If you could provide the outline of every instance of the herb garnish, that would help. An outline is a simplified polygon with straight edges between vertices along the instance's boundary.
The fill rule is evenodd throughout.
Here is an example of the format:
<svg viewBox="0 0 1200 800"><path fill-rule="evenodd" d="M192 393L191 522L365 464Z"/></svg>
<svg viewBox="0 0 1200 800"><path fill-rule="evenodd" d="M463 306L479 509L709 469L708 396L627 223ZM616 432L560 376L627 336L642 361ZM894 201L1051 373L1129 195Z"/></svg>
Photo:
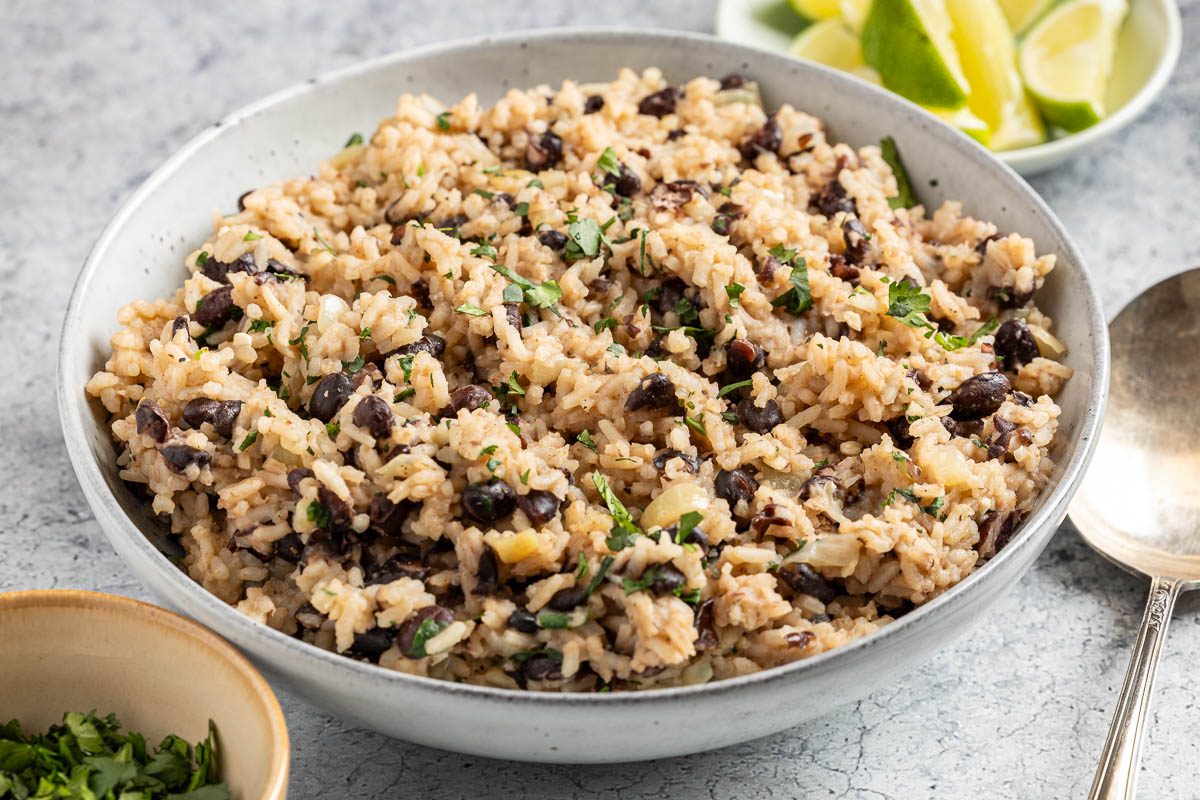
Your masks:
<svg viewBox="0 0 1200 800"><path fill-rule="evenodd" d="M436 119L436 123L439 130L444 131L448 131L451 127L449 110L439 113Z"/></svg>
<svg viewBox="0 0 1200 800"><path fill-rule="evenodd" d="M350 374L354 374L361 370L365 364L364 358L360 355L350 361L341 361L342 369Z"/></svg>
<svg viewBox="0 0 1200 800"><path fill-rule="evenodd" d="M549 280L536 284L505 266L493 263L492 269L504 276L514 285L520 288L523 301L536 308L546 308L562 319L562 315L555 306L564 294L555 280ZM507 288L503 299L509 302L516 302L511 300Z"/></svg>
<svg viewBox="0 0 1200 800"><path fill-rule="evenodd" d="M778 245L770 249L770 254L786 266L792 267L789 279L792 285L789 290L772 301L772 306L781 307L790 313L797 316L811 308L813 304L809 284L808 273L805 259L799 256L797 251L787 249L782 245Z"/></svg>
<svg viewBox="0 0 1200 800"><path fill-rule="evenodd" d="M609 537L606 541L606 547L615 552L619 551L630 545L635 537L642 534L641 530L633 520L627 509L610 487L606 478L598 472L594 472L592 476L594 485L604 501L614 521Z"/></svg>
<svg viewBox="0 0 1200 800"><path fill-rule="evenodd" d="M473 304L469 303L464 303L454 309L456 312L476 317L488 316L488 312Z"/></svg>
<svg viewBox="0 0 1200 800"><path fill-rule="evenodd" d="M597 452L597 446L587 429L585 429L578 434L577 439L578 442L594 452Z"/></svg>
<svg viewBox="0 0 1200 800"><path fill-rule="evenodd" d="M132 731L122 734L120 721L113 713L101 719L92 713L67 712L61 725L52 726L45 734L25 734L16 719L0 727L0 797L22 800L29 798L136 798L140 800L230 800L229 788L221 781L215 728L210 720L208 737L191 748L186 741L174 735L167 735L152 753L143 735Z"/></svg>
<svg viewBox="0 0 1200 800"><path fill-rule="evenodd" d="M888 198L889 205L892 209L913 207L917 202L909 176L901 158L895 140L889 136L881 140L880 145L882 157L892 170L897 184L897 195Z"/></svg>
<svg viewBox="0 0 1200 800"><path fill-rule="evenodd" d="M317 241L322 247L324 249L331 254L337 255L336 250L323 239L315 226L313 228L313 234Z"/></svg>
<svg viewBox="0 0 1200 800"><path fill-rule="evenodd" d="M617 320L611 316L600 320L593 324L593 329L597 334L604 330L612 330L616 328L618 324Z"/></svg>
<svg viewBox="0 0 1200 800"><path fill-rule="evenodd" d="M911 489L903 488L895 488L889 492L882 505L885 508L894 502L897 497L900 497L911 502L919 507L921 511L931 516L937 517L945 502L945 497L937 497L927 505L921 505L921 500Z"/></svg>
<svg viewBox="0 0 1200 800"><path fill-rule="evenodd" d="M594 219L572 219L569 224L567 232L568 240L563 252L564 260L570 262L598 256L600 251L600 245L603 239L603 233Z"/></svg>
<svg viewBox="0 0 1200 800"><path fill-rule="evenodd" d="M239 452L244 452L251 446L252 446L257 439L259 434L257 430L251 430L239 445Z"/></svg>
<svg viewBox="0 0 1200 800"><path fill-rule="evenodd" d="M689 511L681 516L679 520L677 532L675 538L676 544L683 544L703 519L703 515L699 512L695 511Z"/></svg>
<svg viewBox="0 0 1200 800"><path fill-rule="evenodd" d="M413 636L411 644L404 654L411 658L421 658L427 655L425 647L427 642L442 632L451 623L444 621L439 621L432 618L425 618L421 622Z"/></svg>
<svg viewBox="0 0 1200 800"><path fill-rule="evenodd" d="M306 511L306 517L309 521L314 523L316 527L321 529L328 528L332 522L332 516L330 511L322 503L317 500L313 500L309 502Z"/></svg>
<svg viewBox="0 0 1200 800"><path fill-rule="evenodd" d="M255 319L257 320L252 320L248 329L249 332L263 332L273 327L275 323L273 321L261 319Z"/></svg>
<svg viewBox="0 0 1200 800"><path fill-rule="evenodd" d="M344 148L364 144L364 138L361 133L355 132L349 137L344 146Z"/></svg>
<svg viewBox="0 0 1200 800"><path fill-rule="evenodd" d="M726 286L725 290L729 299L729 304L731 308L736 308L740 307L740 297L745 290L745 286L738 283L733 283Z"/></svg>
<svg viewBox="0 0 1200 800"><path fill-rule="evenodd" d="M252 231L248 231L243 237L243 241L247 242L260 240L264 237L260 234Z"/></svg>
<svg viewBox="0 0 1200 800"><path fill-rule="evenodd" d="M745 387L751 386L753 382L750 378L721 387L716 397L722 397Z"/></svg>
<svg viewBox="0 0 1200 800"><path fill-rule="evenodd" d="M924 337L935 341L946 350L951 351L976 344L978 339L995 331L1000 324L994 319L986 322L969 337L944 333L925 314L930 311L932 299L916 284L906 279L899 281L890 281L888 285L888 306L887 314L912 328L925 330Z"/></svg>

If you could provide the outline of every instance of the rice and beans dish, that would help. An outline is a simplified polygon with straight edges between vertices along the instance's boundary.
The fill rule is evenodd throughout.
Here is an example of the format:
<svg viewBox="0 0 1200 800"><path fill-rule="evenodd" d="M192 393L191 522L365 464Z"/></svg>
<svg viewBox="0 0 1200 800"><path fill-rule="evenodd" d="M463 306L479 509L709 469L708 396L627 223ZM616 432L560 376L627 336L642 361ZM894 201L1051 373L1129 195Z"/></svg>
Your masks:
<svg viewBox="0 0 1200 800"><path fill-rule="evenodd" d="M171 299L135 301L121 310L109 360L87 387L109 413L121 477L140 491L183 546L182 568L205 588L253 619L320 647L406 673L514 689L608 691L702 683L803 659L867 635L958 583L1005 545L1048 480L1059 409L1053 399L1072 372L1034 296L1055 263L1028 239L965 215L952 201L931 212L916 204L893 141L856 149L829 140L820 120L788 105L765 111L752 79L736 75L672 86L654 69L621 72L612 83L513 90L488 109L472 95L449 107L430 97L406 95L370 137L356 135L314 174L248 191L186 261L189 276Z"/></svg>

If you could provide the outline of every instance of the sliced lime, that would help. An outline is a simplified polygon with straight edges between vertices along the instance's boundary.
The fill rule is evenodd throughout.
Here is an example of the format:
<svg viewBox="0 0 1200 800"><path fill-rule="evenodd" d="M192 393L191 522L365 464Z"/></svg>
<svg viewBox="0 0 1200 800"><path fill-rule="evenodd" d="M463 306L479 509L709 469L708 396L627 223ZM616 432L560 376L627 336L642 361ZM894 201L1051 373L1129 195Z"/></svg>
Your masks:
<svg viewBox="0 0 1200 800"><path fill-rule="evenodd" d="M970 88L967 105L978 118L984 121L992 133L989 144L995 150L1026 146L1044 141L1045 133L1040 120L1029 102L1017 68L1015 47L1011 31L997 0L946 0L946 6L953 25L952 38L961 60L962 69Z"/></svg>
<svg viewBox="0 0 1200 800"><path fill-rule="evenodd" d="M838 0L789 0L792 9L805 18L811 20L822 20L837 17L841 13L839 7Z"/></svg>
<svg viewBox="0 0 1200 800"><path fill-rule="evenodd" d="M1021 46L1019 60L1021 74L1042 115L1050 123L1069 132L1076 132L1094 124L1105 116L1105 91L1112 68L1117 36L1128 8L1126 0L1069 0L1041 19L1026 36Z"/></svg>
<svg viewBox="0 0 1200 800"><path fill-rule="evenodd" d="M848 27L857 34L862 32L863 25L872 5L871 0L839 0L840 15Z"/></svg>
<svg viewBox="0 0 1200 800"><path fill-rule="evenodd" d="M1019 36L1044 14L1053 4L1055 0L999 0L999 4L1012 32Z"/></svg>
<svg viewBox="0 0 1200 800"><path fill-rule="evenodd" d="M795 37L789 48L789 53L798 57L814 61L858 76L879 84L878 75L864 61L859 40L849 28L839 19L828 19L810 26Z"/></svg>
<svg viewBox="0 0 1200 800"><path fill-rule="evenodd" d="M952 25L943 0L874 0L863 25L862 44L865 61L877 70L887 88L916 102L942 108L959 108L966 102L968 86L951 39Z"/></svg>

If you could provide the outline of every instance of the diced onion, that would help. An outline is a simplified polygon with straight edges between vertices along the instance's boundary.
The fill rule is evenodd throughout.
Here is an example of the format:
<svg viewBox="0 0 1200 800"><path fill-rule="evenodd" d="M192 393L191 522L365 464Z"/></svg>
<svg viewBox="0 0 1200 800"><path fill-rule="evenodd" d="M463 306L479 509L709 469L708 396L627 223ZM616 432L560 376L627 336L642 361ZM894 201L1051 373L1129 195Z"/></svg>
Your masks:
<svg viewBox="0 0 1200 800"><path fill-rule="evenodd" d="M640 521L643 528L647 530L657 527L664 528L676 523L684 514L694 511L704 513L708 509L710 502L708 493L695 483L678 483L665 490L646 507Z"/></svg>

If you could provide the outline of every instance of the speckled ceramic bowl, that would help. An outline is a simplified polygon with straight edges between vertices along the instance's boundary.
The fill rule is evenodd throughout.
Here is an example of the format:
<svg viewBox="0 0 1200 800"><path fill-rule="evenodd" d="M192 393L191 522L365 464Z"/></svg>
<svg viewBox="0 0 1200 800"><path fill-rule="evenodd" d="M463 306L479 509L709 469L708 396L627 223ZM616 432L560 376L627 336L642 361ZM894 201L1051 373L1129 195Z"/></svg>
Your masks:
<svg viewBox="0 0 1200 800"><path fill-rule="evenodd" d="M502 758L570 762L608 762L665 757L728 745L788 728L883 686L901 683L905 671L966 630L1027 570L1059 524L1091 451L1107 385L1107 338L1101 306L1075 246L1048 208L1018 176L972 142L884 91L818 66L702 36L605 30L551 30L424 48L372 60L281 92L235 113L198 136L150 177L110 223L85 264L67 311L60 356L60 413L68 447L84 492L111 542L133 571L165 601L214 628L303 695L331 712L399 737L437 747ZM472 90L491 102L507 89L572 79L609 80L620 67L660 67L674 80L739 71L756 77L769 106L787 101L824 119L834 139L862 145L893 135L926 203L959 199L971 213L1032 237L1041 252L1054 253L1059 262L1038 302L1055 318L1076 374L1059 400L1063 410L1056 474L1014 543L964 582L871 637L789 666L707 685L632 693L581 695L539 694L455 684L401 674L344 658L258 625L195 584L162 553L172 549L142 503L120 481L102 412L85 398L84 385L106 357L118 307L135 299L172 294L185 274L181 256L208 234L213 208L231 208L234 198L252 186L309 172L349 130L372 130L403 91L426 91L451 101Z"/></svg>
<svg viewBox="0 0 1200 800"><path fill-rule="evenodd" d="M155 744L172 732L194 743L207 737L209 719L216 725L222 777L238 800L283 800L288 792L289 738L282 711L268 684L239 652L211 632L169 611L124 597L76 590L35 590L0 594L0 724L16 718L27 731L43 731L60 722L65 711L116 713L126 731L139 731Z"/></svg>

